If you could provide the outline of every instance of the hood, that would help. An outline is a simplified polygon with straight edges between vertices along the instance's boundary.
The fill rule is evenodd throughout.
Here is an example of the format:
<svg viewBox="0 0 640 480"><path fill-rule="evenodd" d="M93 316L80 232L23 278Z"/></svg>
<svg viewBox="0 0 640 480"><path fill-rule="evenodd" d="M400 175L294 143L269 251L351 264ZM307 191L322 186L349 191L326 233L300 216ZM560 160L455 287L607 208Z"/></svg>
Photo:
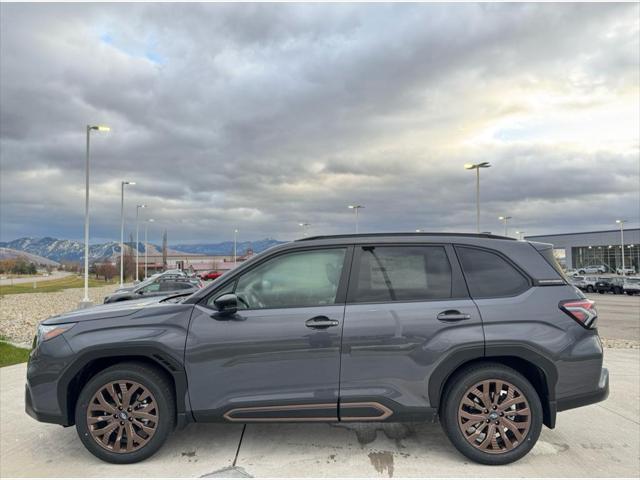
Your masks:
<svg viewBox="0 0 640 480"><path fill-rule="evenodd" d="M80 309L51 317L42 322L43 324L50 325L77 322L107 318L115 318L128 316L136 313L146 306L157 304L167 297L150 297L150 298L130 300L131 301L123 301L115 303L98 305L90 308Z"/></svg>

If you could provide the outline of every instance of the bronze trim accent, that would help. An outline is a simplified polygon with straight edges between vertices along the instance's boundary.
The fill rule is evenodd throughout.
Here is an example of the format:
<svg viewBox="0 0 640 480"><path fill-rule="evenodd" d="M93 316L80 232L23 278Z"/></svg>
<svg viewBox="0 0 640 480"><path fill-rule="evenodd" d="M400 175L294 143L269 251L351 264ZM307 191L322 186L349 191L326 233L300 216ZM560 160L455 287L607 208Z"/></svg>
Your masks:
<svg viewBox="0 0 640 480"><path fill-rule="evenodd" d="M232 414L240 412L248 412L252 413L263 412L281 412L303 410L311 410L324 408L337 410L337 404L330 403L328 404L306 404L284 405L257 407L242 407L229 410L223 416L227 421L234 422L308 422L316 421L321 422L333 422L338 421L338 417L270 417L266 418L262 417L250 417L234 418Z"/></svg>
<svg viewBox="0 0 640 480"><path fill-rule="evenodd" d="M341 403L340 405L341 411L343 407L344 408L372 408L380 411L382 413L380 415L373 417L369 416L363 417L358 417L340 416L341 421L381 421L386 419L392 415L393 411L387 407L377 402L353 402L351 403Z"/></svg>
<svg viewBox="0 0 640 480"><path fill-rule="evenodd" d="M282 417L253 417L249 416L239 417L232 416L238 413L279 412L294 412L298 411L322 409L337 409L338 405L333 403L323 404L304 404L280 405L257 407L240 407L231 409L223 414L223 418L230 422L327 422L350 421L381 421L386 419L392 415L393 411L387 407L377 402L353 402L349 403L341 403L339 408L373 408L381 413L376 416L363 416L319 417L306 417L302 416Z"/></svg>

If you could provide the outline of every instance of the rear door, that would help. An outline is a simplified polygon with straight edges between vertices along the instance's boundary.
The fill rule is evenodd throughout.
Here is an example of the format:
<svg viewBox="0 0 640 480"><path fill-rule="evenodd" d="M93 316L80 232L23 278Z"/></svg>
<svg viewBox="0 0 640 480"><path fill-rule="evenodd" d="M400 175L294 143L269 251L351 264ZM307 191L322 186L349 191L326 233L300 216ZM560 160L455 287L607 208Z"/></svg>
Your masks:
<svg viewBox="0 0 640 480"><path fill-rule="evenodd" d="M429 387L432 373L440 363L457 359L460 355L483 356L484 340L481 319L477 308L469 296L453 248L449 245L438 244L380 245L355 246L344 320L340 385L340 419L345 421L394 419L400 421L423 417L431 412Z"/></svg>

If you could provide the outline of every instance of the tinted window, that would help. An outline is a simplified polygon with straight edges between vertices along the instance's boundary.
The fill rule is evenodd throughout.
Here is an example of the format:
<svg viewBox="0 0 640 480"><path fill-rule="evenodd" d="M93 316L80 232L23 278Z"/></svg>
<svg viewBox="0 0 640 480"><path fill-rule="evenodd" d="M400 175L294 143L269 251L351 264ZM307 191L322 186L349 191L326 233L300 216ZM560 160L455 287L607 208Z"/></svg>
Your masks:
<svg viewBox="0 0 640 480"><path fill-rule="evenodd" d="M508 262L499 255L486 251L472 248L458 247L456 249L460 259L467 283L472 297L490 297L513 296L522 292L528 288L529 284L528 280Z"/></svg>
<svg viewBox="0 0 640 480"><path fill-rule="evenodd" d="M444 248L437 246L409 246L405 247L364 247L361 252L354 297L355 302L375 302L421 300L445 298L450 298L452 281L451 268Z"/></svg>
<svg viewBox="0 0 640 480"><path fill-rule="evenodd" d="M241 276L237 283L235 292L239 300L239 308L250 309L330 305L335 303L336 296L343 266L346 249L337 249L317 250L284 254L266 262Z"/></svg>

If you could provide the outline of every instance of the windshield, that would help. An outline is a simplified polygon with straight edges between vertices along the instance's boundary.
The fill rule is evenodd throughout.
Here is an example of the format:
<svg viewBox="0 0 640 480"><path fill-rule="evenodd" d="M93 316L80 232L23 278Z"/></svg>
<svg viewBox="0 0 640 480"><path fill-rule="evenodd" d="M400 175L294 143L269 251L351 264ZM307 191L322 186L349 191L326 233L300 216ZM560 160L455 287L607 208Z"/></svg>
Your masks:
<svg viewBox="0 0 640 480"><path fill-rule="evenodd" d="M633 284L640 284L640 278L628 278L627 280L626 278L626 283Z"/></svg>

